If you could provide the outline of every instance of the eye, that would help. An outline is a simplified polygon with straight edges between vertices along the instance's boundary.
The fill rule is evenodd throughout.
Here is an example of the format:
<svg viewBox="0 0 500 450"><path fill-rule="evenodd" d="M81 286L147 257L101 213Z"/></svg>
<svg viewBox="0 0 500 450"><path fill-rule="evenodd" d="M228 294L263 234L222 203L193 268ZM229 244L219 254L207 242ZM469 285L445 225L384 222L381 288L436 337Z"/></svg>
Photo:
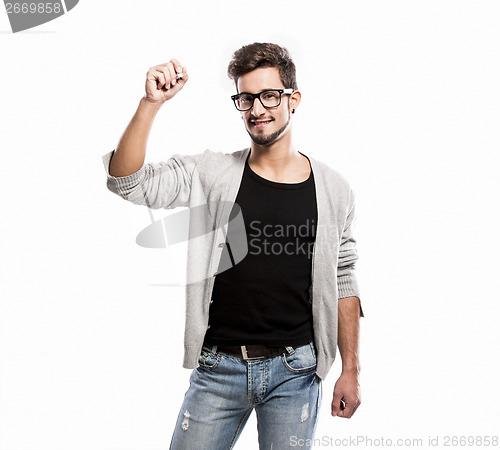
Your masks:
<svg viewBox="0 0 500 450"><path fill-rule="evenodd" d="M264 99L274 99L278 98L279 94L277 92L273 91L271 92L265 92L263 95Z"/></svg>
<svg viewBox="0 0 500 450"><path fill-rule="evenodd" d="M239 98L239 101L243 103L250 102L252 101L252 96L245 94L241 94Z"/></svg>

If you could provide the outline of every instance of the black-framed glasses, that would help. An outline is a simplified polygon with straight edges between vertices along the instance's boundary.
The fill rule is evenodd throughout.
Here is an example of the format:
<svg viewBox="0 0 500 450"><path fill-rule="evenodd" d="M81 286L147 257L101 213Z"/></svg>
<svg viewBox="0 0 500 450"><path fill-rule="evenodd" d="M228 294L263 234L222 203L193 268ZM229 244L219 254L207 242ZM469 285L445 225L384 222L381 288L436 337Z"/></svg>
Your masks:
<svg viewBox="0 0 500 450"><path fill-rule="evenodd" d="M288 95L293 93L294 89L289 88L287 89L268 89L256 94L248 93L242 93L231 96L238 111L247 111L252 109L255 99L259 99L264 108L273 108L277 107L281 104L282 94Z"/></svg>

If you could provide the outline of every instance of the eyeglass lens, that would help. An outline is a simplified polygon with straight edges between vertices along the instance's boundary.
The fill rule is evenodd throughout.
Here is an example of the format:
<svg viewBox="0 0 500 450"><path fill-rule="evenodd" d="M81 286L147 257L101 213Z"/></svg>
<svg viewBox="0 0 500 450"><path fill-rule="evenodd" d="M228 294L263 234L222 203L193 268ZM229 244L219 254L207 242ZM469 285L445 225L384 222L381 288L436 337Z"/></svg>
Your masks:
<svg viewBox="0 0 500 450"><path fill-rule="evenodd" d="M276 90L269 90L263 92L259 94L260 101L261 101L264 107L270 108L275 107L279 105L281 100L281 93ZM254 100L254 96L247 94L240 94L236 102L237 108L240 110L248 110L252 108Z"/></svg>

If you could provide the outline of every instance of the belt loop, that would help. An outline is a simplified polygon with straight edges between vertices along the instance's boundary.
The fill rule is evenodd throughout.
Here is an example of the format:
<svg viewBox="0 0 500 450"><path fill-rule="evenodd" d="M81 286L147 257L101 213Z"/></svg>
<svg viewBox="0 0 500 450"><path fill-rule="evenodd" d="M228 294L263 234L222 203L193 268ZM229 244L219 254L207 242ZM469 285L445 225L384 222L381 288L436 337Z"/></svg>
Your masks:
<svg viewBox="0 0 500 450"><path fill-rule="evenodd" d="M295 352L294 348L290 346L287 346L285 347L289 354L293 354Z"/></svg>
<svg viewBox="0 0 500 450"><path fill-rule="evenodd" d="M212 348L211 352L215 354L217 350L217 345L213 345Z"/></svg>

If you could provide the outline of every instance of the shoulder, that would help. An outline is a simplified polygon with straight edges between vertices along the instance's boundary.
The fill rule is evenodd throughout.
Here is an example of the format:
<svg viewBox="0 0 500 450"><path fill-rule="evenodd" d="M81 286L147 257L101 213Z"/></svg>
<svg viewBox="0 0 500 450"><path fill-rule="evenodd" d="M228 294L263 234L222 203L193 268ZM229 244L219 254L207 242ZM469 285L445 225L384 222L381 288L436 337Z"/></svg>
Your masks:
<svg viewBox="0 0 500 450"><path fill-rule="evenodd" d="M245 149L230 153L217 152L207 149L202 152L195 154L175 153L168 159L172 164L180 166L196 166L198 170L209 170L211 173L219 169L227 169L238 162L242 158L245 153ZM148 163L153 166L159 166L167 163L161 162L159 163Z"/></svg>
<svg viewBox="0 0 500 450"><path fill-rule="evenodd" d="M218 151L214 151L209 149L206 149L203 154L207 158L221 160L228 160L226 161L234 160L238 160L242 158L244 154L249 149L245 148L234 152L226 153Z"/></svg>
<svg viewBox="0 0 500 450"><path fill-rule="evenodd" d="M244 149L229 153L225 153L218 151L214 151L207 148L203 153L200 161L202 165L208 168L227 168L227 167L235 164L242 159L245 153L249 149Z"/></svg>
<svg viewBox="0 0 500 450"><path fill-rule="evenodd" d="M316 169L320 171L323 179L326 185L329 186L344 189L348 191L352 191L351 185L348 179L338 170L334 168L330 165L324 162L318 160L314 158L308 157L313 160L313 164L315 165Z"/></svg>

